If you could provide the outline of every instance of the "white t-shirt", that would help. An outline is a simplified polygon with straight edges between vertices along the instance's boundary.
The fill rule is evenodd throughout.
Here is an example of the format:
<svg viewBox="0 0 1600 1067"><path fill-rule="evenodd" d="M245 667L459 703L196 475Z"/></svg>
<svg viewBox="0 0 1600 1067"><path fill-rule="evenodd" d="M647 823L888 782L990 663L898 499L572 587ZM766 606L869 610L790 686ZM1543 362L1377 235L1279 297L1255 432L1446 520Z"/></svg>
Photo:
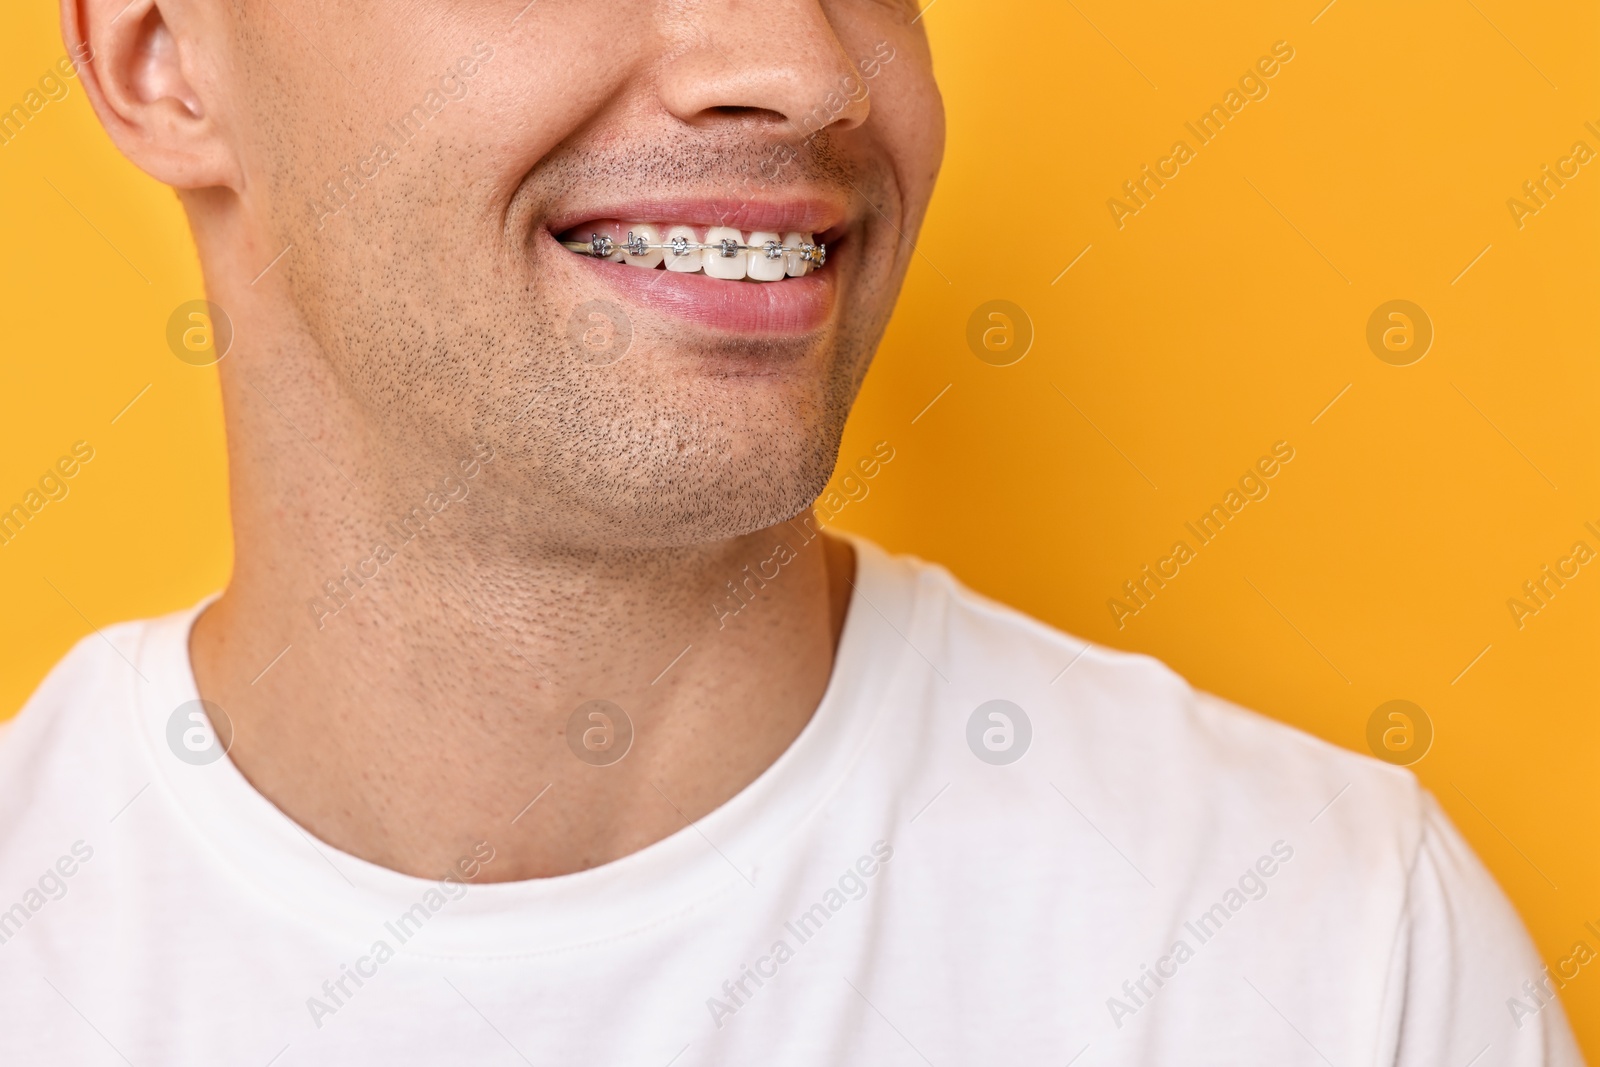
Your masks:
<svg viewBox="0 0 1600 1067"><path fill-rule="evenodd" d="M256 792L228 760L186 761L174 711L197 697L186 648L195 610L87 636L41 685L0 748L0 1061L9 1064L266 1065L515 1064L697 1065L1236 1064L1580 1064L1561 1006L1537 987L1542 963L1495 883L1410 773L1339 749L1194 690L1159 663L1075 640L961 588L944 570L858 543L858 582L825 698L792 746L748 788L694 825L623 859L573 875L520 882L469 883L493 862L491 841L442 882L400 875L319 843Z"/></svg>

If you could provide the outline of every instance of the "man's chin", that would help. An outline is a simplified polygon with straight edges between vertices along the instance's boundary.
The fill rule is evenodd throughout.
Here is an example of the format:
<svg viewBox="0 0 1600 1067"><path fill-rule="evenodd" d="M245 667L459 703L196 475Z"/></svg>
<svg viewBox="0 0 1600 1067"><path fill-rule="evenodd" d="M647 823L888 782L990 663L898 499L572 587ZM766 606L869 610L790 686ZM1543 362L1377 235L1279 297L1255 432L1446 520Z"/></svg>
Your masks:
<svg viewBox="0 0 1600 1067"><path fill-rule="evenodd" d="M821 488L815 492L806 490L763 499L752 499L748 494L738 499L714 499L697 502L687 501L650 500L638 511L613 513L609 523L616 547L635 549L671 549L715 544L751 535L808 514ZM671 510L675 503L681 505L679 510Z"/></svg>
<svg viewBox="0 0 1600 1067"><path fill-rule="evenodd" d="M807 514L831 475L831 463L817 462L787 470L769 466L759 477L697 478L680 469L672 478L641 485L632 478L596 499L581 502L564 525L575 549L584 544L596 550L635 551L676 549L719 543L753 534Z"/></svg>

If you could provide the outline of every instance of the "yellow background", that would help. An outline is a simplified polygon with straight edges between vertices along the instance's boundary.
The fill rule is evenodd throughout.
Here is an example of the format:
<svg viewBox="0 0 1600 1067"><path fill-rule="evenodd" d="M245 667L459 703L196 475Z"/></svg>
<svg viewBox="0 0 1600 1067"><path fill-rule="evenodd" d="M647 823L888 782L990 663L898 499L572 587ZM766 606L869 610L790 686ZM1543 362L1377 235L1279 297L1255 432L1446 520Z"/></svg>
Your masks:
<svg viewBox="0 0 1600 1067"><path fill-rule="evenodd" d="M1087 638L1159 656L1199 685L1350 748L1365 750L1367 718L1386 699L1410 699L1427 711L1437 736L1416 768L1520 908L1548 962L1563 958L1600 912L1595 638L1600 637L1600 564L1590 564L1519 631L1505 602L1580 539L1600 550L1595 415L1600 399L1593 320L1600 279L1600 162L1590 164L1519 230L1505 202L1580 139L1599 151L1595 5L1472 0L1231 5L939 1L926 15L950 118L946 169L901 303L843 446L847 463L887 438L897 455L835 521L946 565L976 588ZM184 607L225 581L231 553L216 372L179 363L163 341L168 313L202 293L193 250L175 198L115 154L74 81L67 99L47 105L0 155L5 383L0 393L0 507L14 503L75 440L88 440L97 455L0 555L0 711L11 713L70 644L95 626ZM1120 630L1105 603L1198 517L1279 439L1297 450L1270 488ZM1280 39L1296 56L1120 231L1105 203L1185 131ZM21 99L62 53L52 4L14 4L0 46L0 105ZM1411 367L1386 365L1365 344L1368 315L1396 297L1420 304L1437 331L1431 351ZM1019 304L1037 333L1027 357L1007 368L982 363L966 345L968 315L992 298ZM1562 994L1587 1052L1599 1056L1600 967L1587 967Z"/></svg>

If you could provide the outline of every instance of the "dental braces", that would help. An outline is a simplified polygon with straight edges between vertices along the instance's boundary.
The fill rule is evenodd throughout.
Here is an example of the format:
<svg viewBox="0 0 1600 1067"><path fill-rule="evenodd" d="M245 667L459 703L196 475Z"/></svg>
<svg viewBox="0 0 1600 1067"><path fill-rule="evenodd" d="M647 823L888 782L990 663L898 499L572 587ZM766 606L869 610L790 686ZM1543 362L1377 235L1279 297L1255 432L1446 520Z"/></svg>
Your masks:
<svg viewBox="0 0 1600 1067"><path fill-rule="evenodd" d="M788 246L776 241L769 241L759 245L744 244L729 238L714 242L696 242L680 236L663 242L651 243L629 231L627 239L619 243L609 236L596 233L587 241L562 241L562 245L569 250L605 259L620 251L638 258L658 249L679 257L694 251L715 252L723 258L732 258L744 252L761 252L768 260L777 260L787 253L795 253L814 268L821 268L825 263L827 247L823 243Z"/></svg>

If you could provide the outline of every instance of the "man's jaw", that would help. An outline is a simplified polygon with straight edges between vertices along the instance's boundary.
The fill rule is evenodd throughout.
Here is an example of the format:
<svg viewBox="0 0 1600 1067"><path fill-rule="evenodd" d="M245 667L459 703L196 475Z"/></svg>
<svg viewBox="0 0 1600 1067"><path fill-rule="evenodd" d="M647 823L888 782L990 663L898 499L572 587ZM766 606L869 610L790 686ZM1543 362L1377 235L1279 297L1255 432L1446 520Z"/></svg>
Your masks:
<svg viewBox="0 0 1600 1067"><path fill-rule="evenodd" d="M558 255L585 281L598 279L631 303L732 334L795 336L819 330L831 317L837 292L838 256L849 254L850 225L840 204L827 200L735 201L713 200L637 201L572 211L552 217L546 228L551 254ZM638 242L655 247L640 251Z"/></svg>

